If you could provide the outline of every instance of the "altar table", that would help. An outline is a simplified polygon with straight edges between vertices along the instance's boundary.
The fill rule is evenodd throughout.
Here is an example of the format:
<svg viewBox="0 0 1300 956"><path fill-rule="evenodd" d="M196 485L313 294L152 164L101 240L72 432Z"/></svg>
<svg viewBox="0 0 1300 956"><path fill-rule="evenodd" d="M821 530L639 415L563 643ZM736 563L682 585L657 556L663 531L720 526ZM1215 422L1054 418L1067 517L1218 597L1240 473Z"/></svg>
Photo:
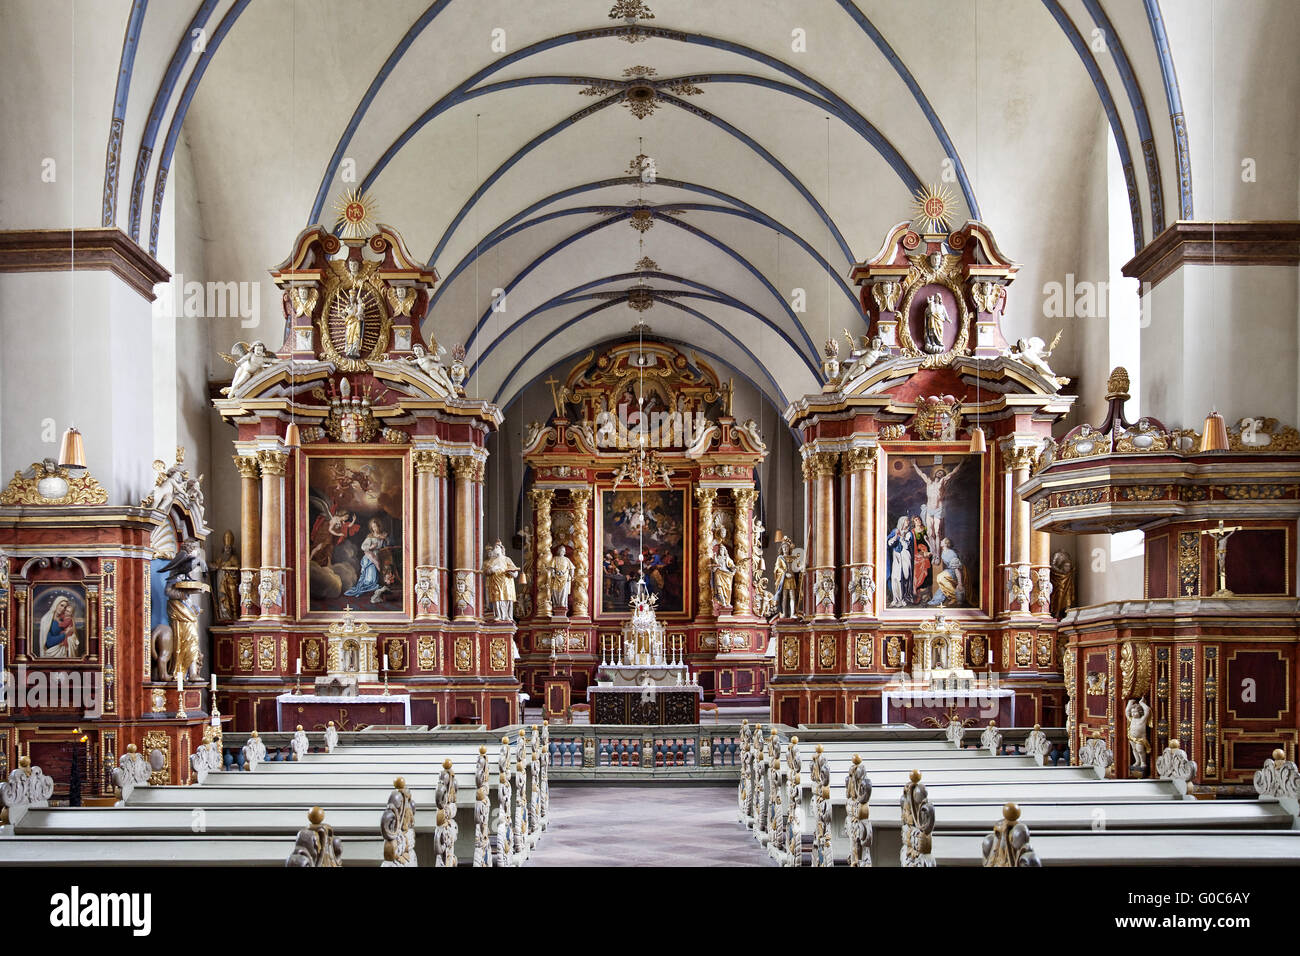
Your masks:
<svg viewBox="0 0 1300 956"><path fill-rule="evenodd" d="M917 727L947 727L951 715L955 715L970 727L985 727L989 720L995 720L1000 727L1013 726L1015 690L1004 687L977 686L968 690L948 690L923 688L885 690L882 694L881 723L907 723Z"/></svg>
<svg viewBox="0 0 1300 956"><path fill-rule="evenodd" d="M285 693L277 697L277 730L292 732L300 723L307 732L323 731L330 720L334 720L337 731L358 731L371 724L396 725L407 725L411 723L409 694L362 694L348 697Z"/></svg>
<svg viewBox="0 0 1300 956"><path fill-rule="evenodd" d="M588 689L587 697L591 707L590 721L594 724L655 725L679 725L699 723L699 706L703 698L703 689L696 684L648 688L633 686L595 686Z"/></svg>

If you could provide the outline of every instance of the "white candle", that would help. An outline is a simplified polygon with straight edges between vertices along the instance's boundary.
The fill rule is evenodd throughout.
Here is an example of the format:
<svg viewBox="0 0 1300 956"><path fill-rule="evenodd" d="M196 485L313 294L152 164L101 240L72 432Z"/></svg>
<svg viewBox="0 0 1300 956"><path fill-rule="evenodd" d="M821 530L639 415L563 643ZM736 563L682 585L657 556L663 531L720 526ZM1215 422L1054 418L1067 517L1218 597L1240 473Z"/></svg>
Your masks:
<svg viewBox="0 0 1300 956"><path fill-rule="evenodd" d="M387 671L390 669L389 656L386 652L384 655L384 670Z"/></svg>
<svg viewBox="0 0 1300 956"><path fill-rule="evenodd" d="M215 694L217 690L217 677L215 673L211 675L211 692Z"/></svg>
<svg viewBox="0 0 1300 956"><path fill-rule="evenodd" d="M299 657L296 662L296 672L299 676L302 671L302 661Z"/></svg>

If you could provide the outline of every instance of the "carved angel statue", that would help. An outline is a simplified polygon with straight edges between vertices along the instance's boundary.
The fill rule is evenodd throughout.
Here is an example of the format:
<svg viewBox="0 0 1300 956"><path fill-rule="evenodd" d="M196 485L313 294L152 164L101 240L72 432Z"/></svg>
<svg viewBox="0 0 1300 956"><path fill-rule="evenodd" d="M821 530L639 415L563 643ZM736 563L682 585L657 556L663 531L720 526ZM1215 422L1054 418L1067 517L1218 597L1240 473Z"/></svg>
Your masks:
<svg viewBox="0 0 1300 956"><path fill-rule="evenodd" d="M177 496L186 495L189 479L187 474L183 469L180 461L169 467L160 459L154 459L153 468L156 474L154 491L141 504L147 506L151 504L154 509L168 513Z"/></svg>
<svg viewBox="0 0 1300 956"><path fill-rule="evenodd" d="M901 292L901 284L895 280L876 281L872 286L872 295L879 311L884 312L896 312Z"/></svg>
<svg viewBox="0 0 1300 956"><path fill-rule="evenodd" d="M739 430L749 438L760 452L766 453L767 449L767 445L762 439L758 424L752 417L745 421L743 425L739 426Z"/></svg>
<svg viewBox="0 0 1300 956"><path fill-rule="evenodd" d="M818 570L814 586L814 595L816 604L819 609L823 608L833 613L835 605L835 586L832 572L828 570Z"/></svg>
<svg viewBox="0 0 1300 956"><path fill-rule="evenodd" d="M852 601L867 610L871 610L873 606L876 587L874 579L874 571L871 565L864 565L853 575L850 586L850 596Z"/></svg>
<svg viewBox="0 0 1300 956"><path fill-rule="evenodd" d="M1006 293L1006 286L988 281L978 281L972 283L970 292L972 301L977 311L985 313L991 313L995 311L1001 301L1005 301Z"/></svg>
<svg viewBox="0 0 1300 956"><path fill-rule="evenodd" d="M259 340L250 344L242 341L234 343L229 354L225 353L218 353L224 360L236 367L231 384L221 389L221 393L234 398L252 378L264 369L276 363L274 356L268 352L264 343Z"/></svg>
<svg viewBox="0 0 1300 956"><path fill-rule="evenodd" d="M850 343L850 350L849 363L853 366L854 372L849 373L851 377L872 367L883 359L888 353L888 349L879 335L870 337L862 336L859 344L855 345L853 338L845 328L843 333Z"/></svg>
<svg viewBox="0 0 1300 956"><path fill-rule="evenodd" d="M1125 715L1128 721L1127 736L1130 746L1132 761L1131 770L1144 777L1146 773L1150 748L1147 737L1147 729L1151 709L1143 697L1129 700L1125 709Z"/></svg>
<svg viewBox="0 0 1300 956"><path fill-rule="evenodd" d="M540 421L532 421L527 424L523 445L523 447L528 448L532 447L548 429Z"/></svg>
<svg viewBox="0 0 1300 956"><path fill-rule="evenodd" d="M319 290L314 287L294 286L289 291L289 295L294 317L310 316L314 311L319 297Z"/></svg>
<svg viewBox="0 0 1300 956"><path fill-rule="evenodd" d="M1067 377L1057 376L1047 363L1047 359L1051 357L1063 334L1063 330L1057 333L1050 346L1046 345L1040 337L1019 338L1015 348L1001 351L1003 356L1028 367L1037 372L1049 382L1053 383L1059 388L1067 385L1071 380Z"/></svg>
<svg viewBox="0 0 1300 956"><path fill-rule="evenodd" d="M441 358L446 352L445 346L437 345L435 351L431 353L418 343L413 346L414 355L403 360L416 367L430 380L449 396L456 396L456 390L448 373L441 363Z"/></svg>

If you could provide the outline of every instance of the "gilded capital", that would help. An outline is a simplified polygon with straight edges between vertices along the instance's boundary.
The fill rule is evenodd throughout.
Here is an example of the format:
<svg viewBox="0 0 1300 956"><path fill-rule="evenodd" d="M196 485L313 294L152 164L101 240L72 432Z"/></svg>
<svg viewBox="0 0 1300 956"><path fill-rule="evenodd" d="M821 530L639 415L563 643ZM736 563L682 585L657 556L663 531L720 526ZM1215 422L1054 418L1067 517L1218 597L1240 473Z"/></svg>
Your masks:
<svg viewBox="0 0 1300 956"><path fill-rule="evenodd" d="M843 458L844 469L848 472L866 471L873 468L877 459L878 448L874 447L855 447L844 453Z"/></svg>
<svg viewBox="0 0 1300 956"><path fill-rule="evenodd" d="M233 460L240 474L241 478L254 479L259 476L259 465L257 457L252 456L234 455Z"/></svg>
<svg viewBox="0 0 1300 956"><path fill-rule="evenodd" d="M697 500L701 505L705 505L711 507L717 495L716 489L708 487L697 486L695 490L695 495Z"/></svg>
<svg viewBox="0 0 1300 956"><path fill-rule="evenodd" d="M755 489L751 488L741 488L735 490L734 497L738 508L742 511L747 511L751 509L757 498L757 493Z"/></svg>
<svg viewBox="0 0 1300 956"><path fill-rule="evenodd" d="M592 492L590 488L585 487L583 488L573 489L569 492L573 502L578 509L585 511L592 496Z"/></svg>
<svg viewBox="0 0 1300 956"><path fill-rule="evenodd" d="M802 463L804 481L808 481L823 478L834 478L840 455L838 452L828 451L815 451L806 455Z"/></svg>
<svg viewBox="0 0 1300 956"><path fill-rule="evenodd" d="M1004 470L1013 471L1021 469L1031 469L1037 461L1038 455L1038 449L1034 447L1004 445L1002 449L1002 459Z"/></svg>
<svg viewBox="0 0 1300 956"><path fill-rule="evenodd" d="M555 494L554 490L549 488L533 488L529 493L536 509L549 511L551 505Z"/></svg>
<svg viewBox="0 0 1300 956"><path fill-rule="evenodd" d="M470 456L451 456L450 461L450 466L458 480L467 480L473 482L482 482L484 478L484 462Z"/></svg>
<svg viewBox="0 0 1300 956"><path fill-rule="evenodd" d="M263 475L276 477L285 475L288 458L286 452L270 449L260 449L257 453L257 460L260 465Z"/></svg>
<svg viewBox="0 0 1300 956"><path fill-rule="evenodd" d="M439 453L425 448L413 452L412 459L417 473L432 475L436 477L446 477L446 457Z"/></svg>

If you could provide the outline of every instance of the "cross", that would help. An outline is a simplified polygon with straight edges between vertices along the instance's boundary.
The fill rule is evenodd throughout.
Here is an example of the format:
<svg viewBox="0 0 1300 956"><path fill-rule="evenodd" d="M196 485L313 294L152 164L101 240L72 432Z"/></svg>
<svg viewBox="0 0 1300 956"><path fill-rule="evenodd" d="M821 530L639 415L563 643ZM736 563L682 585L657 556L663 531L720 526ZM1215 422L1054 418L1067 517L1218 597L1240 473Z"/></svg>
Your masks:
<svg viewBox="0 0 1300 956"><path fill-rule="evenodd" d="M563 418L564 414L555 386L561 383L553 376L544 381L550 388L557 418Z"/></svg>
<svg viewBox="0 0 1300 956"><path fill-rule="evenodd" d="M1242 530L1242 526L1225 527L1224 521L1220 518L1216 528L1202 529L1200 534L1211 536L1215 542L1217 581L1217 588L1213 596L1229 596L1233 593L1226 588L1226 556L1227 542L1233 533Z"/></svg>

